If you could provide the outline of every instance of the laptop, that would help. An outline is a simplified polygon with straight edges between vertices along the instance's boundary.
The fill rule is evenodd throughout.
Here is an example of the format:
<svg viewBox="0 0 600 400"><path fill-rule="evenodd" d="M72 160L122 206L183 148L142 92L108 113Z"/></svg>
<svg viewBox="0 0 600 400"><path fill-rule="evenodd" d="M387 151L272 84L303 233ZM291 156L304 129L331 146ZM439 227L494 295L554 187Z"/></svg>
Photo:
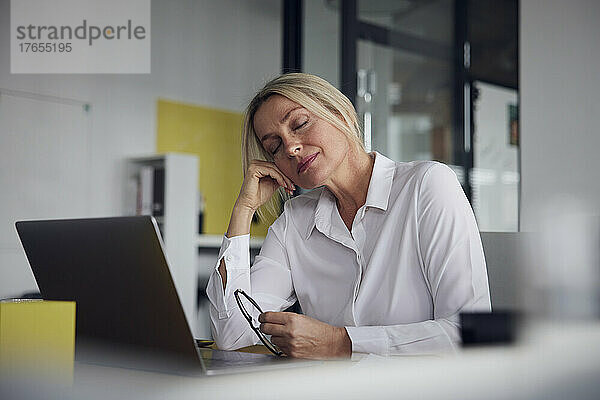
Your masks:
<svg viewBox="0 0 600 400"><path fill-rule="evenodd" d="M194 375L214 375L304 365L310 362L269 355L215 350L199 347L192 334L171 275L159 229L153 217L149 216L22 221L16 222L16 229L43 298L47 300L70 300L76 302L76 361Z"/></svg>

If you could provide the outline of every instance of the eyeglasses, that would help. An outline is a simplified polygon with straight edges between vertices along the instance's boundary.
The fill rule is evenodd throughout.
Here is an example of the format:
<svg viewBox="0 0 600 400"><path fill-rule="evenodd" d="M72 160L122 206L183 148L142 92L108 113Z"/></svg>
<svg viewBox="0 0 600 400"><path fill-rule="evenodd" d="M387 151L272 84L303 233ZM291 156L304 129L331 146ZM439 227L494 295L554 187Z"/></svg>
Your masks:
<svg viewBox="0 0 600 400"><path fill-rule="evenodd" d="M234 294L235 298L240 310L252 329L257 335L263 344L274 354L278 356L282 356L283 352L266 337L264 333L260 331L259 326L261 325L256 326L254 322L251 314L247 311L242 302L240 296L243 295L262 315L263 311L257 303L257 302L241 289L235 289Z"/></svg>

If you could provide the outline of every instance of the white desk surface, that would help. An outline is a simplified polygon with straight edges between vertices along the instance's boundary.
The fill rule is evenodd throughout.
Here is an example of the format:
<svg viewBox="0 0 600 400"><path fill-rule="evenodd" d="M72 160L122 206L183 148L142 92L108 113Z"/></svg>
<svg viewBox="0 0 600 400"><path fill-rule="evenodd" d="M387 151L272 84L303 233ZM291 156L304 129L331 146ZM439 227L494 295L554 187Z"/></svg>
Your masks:
<svg viewBox="0 0 600 400"><path fill-rule="evenodd" d="M356 362L328 362L317 366L212 377L188 377L76 363L73 387L59 391L52 397L45 387L45 398L104 399L288 399L369 399L373 398L416 399L600 399L600 321L592 323L551 323L539 324L529 329L518 345L480 348L463 350L457 355L441 357L406 356L387 359L371 356Z"/></svg>

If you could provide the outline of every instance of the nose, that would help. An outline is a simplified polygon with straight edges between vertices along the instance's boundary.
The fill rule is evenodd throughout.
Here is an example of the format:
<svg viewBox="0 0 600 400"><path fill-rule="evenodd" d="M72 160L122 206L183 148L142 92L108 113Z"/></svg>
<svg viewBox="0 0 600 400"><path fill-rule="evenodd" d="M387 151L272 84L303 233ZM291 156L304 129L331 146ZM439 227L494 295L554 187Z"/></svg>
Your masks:
<svg viewBox="0 0 600 400"><path fill-rule="evenodd" d="M288 157L292 158L301 150L302 146L300 142L296 139L296 138L292 137L285 142L285 147Z"/></svg>

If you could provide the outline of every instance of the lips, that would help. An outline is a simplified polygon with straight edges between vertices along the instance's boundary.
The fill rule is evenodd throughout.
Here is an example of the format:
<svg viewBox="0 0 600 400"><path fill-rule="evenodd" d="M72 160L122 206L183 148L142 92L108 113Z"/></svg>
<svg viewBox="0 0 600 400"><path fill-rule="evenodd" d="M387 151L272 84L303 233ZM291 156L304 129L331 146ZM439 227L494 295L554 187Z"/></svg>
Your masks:
<svg viewBox="0 0 600 400"><path fill-rule="evenodd" d="M305 171L316 158L318 154L319 153L316 153L303 159L301 163L299 164L298 169L298 173L301 173Z"/></svg>

